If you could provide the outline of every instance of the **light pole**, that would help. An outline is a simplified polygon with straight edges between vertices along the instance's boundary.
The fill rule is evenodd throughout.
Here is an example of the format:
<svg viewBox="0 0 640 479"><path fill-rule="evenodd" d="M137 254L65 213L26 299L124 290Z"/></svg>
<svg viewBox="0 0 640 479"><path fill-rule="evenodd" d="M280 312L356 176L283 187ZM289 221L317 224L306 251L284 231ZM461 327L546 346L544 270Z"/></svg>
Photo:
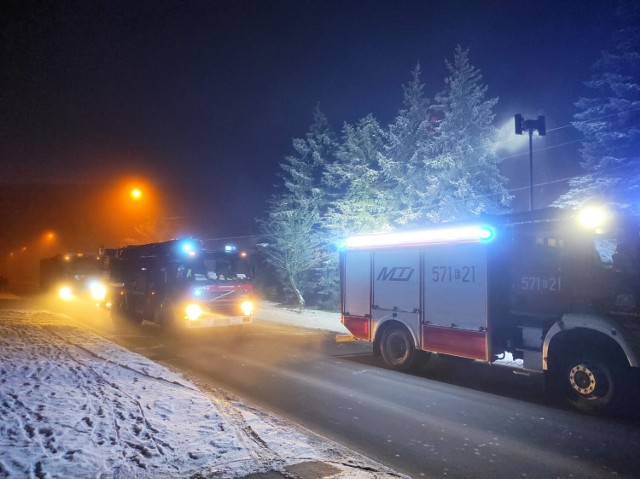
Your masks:
<svg viewBox="0 0 640 479"><path fill-rule="evenodd" d="M533 211L533 161L532 142L533 132L538 131L539 136L545 136L546 132L545 117L541 115L535 120L525 120L521 114L515 114L515 134L522 135L525 130L528 131L529 137L529 189L530 187L529 196L529 211Z"/></svg>

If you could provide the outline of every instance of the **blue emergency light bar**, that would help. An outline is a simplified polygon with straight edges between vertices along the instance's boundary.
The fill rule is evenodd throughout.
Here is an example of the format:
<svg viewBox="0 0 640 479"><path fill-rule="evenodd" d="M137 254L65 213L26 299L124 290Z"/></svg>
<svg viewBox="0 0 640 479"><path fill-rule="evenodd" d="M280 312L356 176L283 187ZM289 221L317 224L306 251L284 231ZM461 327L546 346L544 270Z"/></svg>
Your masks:
<svg viewBox="0 0 640 479"><path fill-rule="evenodd" d="M196 246L193 241L189 240L183 240L181 243L180 247L183 253L187 254L188 256L192 257L196 256L197 252L197 250Z"/></svg>
<svg viewBox="0 0 640 479"><path fill-rule="evenodd" d="M425 230L374 234L350 237L340 244L340 249L350 249L384 247L455 243L460 242L487 242L492 240L495 236L495 230L491 227L484 225L448 227Z"/></svg>

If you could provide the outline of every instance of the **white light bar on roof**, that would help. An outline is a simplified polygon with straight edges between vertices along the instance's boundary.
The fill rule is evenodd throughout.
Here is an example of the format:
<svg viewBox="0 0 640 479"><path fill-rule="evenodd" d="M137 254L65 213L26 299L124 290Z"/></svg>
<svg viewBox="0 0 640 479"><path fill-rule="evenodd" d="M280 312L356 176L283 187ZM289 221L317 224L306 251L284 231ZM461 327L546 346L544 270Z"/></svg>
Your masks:
<svg viewBox="0 0 640 479"><path fill-rule="evenodd" d="M448 227L416 231L390 233L356 236L348 238L340 247L349 249L360 248L402 246L459 242L487 242L494 238L494 231L491 227L476 225L474 226Z"/></svg>

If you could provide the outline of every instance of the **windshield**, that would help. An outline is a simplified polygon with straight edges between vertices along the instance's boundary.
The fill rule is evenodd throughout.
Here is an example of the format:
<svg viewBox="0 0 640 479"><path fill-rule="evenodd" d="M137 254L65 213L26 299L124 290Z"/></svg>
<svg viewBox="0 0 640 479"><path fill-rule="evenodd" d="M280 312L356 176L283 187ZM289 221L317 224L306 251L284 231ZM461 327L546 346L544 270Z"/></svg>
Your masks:
<svg viewBox="0 0 640 479"><path fill-rule="evenodd" d="M71 259L69 263L67 263L67 272L72 275L94 275L100 273L100 269L99 260L95 257L92 256L88 257L78 257Z"/></svg>
<svg viewBox="0 0 640 479"><path fill-rule="evenodd" d="M243 260L236 253L212 252L205 253L205 262L207 279L216 280L245 280L249 279L248 268Z"/></svg>
<svg viewBox="0 0 640 479"><path fill-rule="evenodd" d="M207 271L205 266L202 261L191 261L187 263L182 263L177 266L177 273L176 275L178 279L190 281L206 281L207 277Z"/></svg>

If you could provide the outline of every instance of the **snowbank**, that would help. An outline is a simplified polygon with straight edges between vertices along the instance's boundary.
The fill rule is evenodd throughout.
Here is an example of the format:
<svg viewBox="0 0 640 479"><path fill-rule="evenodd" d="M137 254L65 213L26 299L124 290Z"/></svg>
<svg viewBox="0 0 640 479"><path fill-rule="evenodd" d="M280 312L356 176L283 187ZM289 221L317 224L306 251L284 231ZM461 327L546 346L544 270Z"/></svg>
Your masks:
<svg viewBox="0 0 640 479"><path fill-rule="evenodd" d="M307 477L364 478L401 477L388 469L327 440L247 405L221 391L203 392L189 379L79 327L69 317L44 311L0 311L0 477L69 478L73 477L124 478L233 478L264 471L288 471L289 477L304 477L305 464L324 463L324 474ZM331 316L327 324L336 327ZM317 317L316 325L325 323Z"/></svg>
<svg viewBox="0 0 640 479"><path fill-rule="evenodd" d="M264 301L258 305L255 315L256 319L269 321L313 329L320 329L345 334L349 331L340 323L340 314L336 312L330 312L306 309L302 311L289 307L279 306L275 303Z"/></svg>

